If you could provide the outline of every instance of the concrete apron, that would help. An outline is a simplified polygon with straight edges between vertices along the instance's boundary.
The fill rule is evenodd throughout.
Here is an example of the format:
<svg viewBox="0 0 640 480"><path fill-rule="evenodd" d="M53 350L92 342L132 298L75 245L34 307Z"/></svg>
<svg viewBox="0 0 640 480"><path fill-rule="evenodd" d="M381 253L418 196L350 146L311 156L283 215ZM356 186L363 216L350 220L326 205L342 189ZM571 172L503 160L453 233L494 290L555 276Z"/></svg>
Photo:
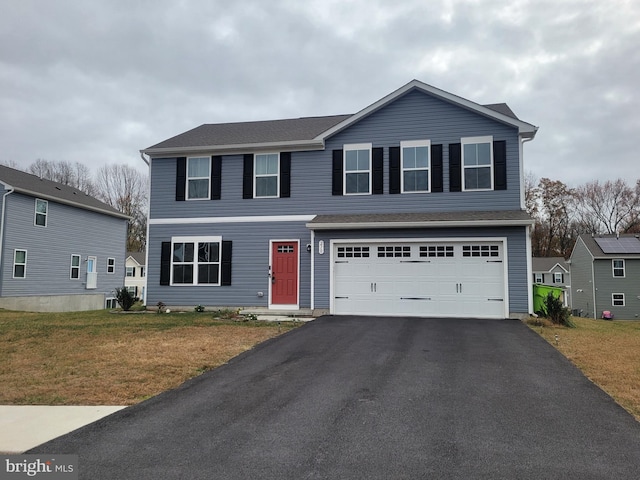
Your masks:
<svg viewBox="0 0 640 480"><path fill-rule="evenodd" d="M123 406L0 406L0 453L7 454L19 454L43 443L107 416L124 408Z"/></svg>

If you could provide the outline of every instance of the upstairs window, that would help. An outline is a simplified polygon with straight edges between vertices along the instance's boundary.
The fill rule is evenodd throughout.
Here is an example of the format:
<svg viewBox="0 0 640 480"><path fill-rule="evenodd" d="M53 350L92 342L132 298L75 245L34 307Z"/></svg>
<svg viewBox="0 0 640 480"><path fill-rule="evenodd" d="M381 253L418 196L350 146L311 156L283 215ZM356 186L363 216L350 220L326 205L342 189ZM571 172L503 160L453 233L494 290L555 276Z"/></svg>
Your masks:
<svg viewBox="0 0 640 480"><path fill-rule="evenodd" d="M209 199L209 193L211 166L211 161L209 157L189 157L187 160L187 200L202 199Z"/></svg>
<svg viewBox="0 0 640 480"><path fill-rule="evenodd" d="M560 272L554 272L554 283L563 283L564 281L564 277L562 273Z"/></svg>
<svg viewBox="0 0 640 480"><path fill-rule="evenodd" d="M254 187L254 198L277 198L279 190L279 156L276 152L272 154L259 154L255 155L255 161L254 170L255 174Z"/></svg>
<svg viewBox="0 0 640 480"><path fill-rule="evenodd" d="M462 149L462 161L463 173L462 177L463 183L462 187L463 191L478 190L493 190L493 139L490 135L485 137L469 137L461 139Z"/></svg>
<svg viewBox="0 0 640 480"><path fill-rule="evenodd" d="M115 258L108 258L107 261L107 274L114 274L115 272Z"/></svg>
<svg viewBox="0 0 640 480"><path fill-rule="evenodd" d="M534 283L540 284L544 283L544 278L542 273L535 273L534 276Z"/></svg>
<svg viewBox="0 0 640 480"><path fill-rule="evenodd" d="M35 202L35 212L34 225L46 227L47 223L48 206L48 202L46 200L36 199Z"/></svg>
<svg viewBox="0 0 640 480"><path fill-rule="evenodd" d="M626 277L625 276L625 261L622 259L613 259L612 261L612 265L613 277L622 278Z"/></svg>
<svg viewBox="0 0 640 480"><path fill-rule="evenodd" d="M126 269L126 274L125 272L126 277L135 277L135 267L133 267L127 266Z"/></svg>
<svg viewBox="0 0 640 480"><path fill-rule="evenodd" d="M401 178L402 184L401 188L403 193L414 192L430 192L430 186L429 176L430 166L430 141L425 140L423 141L405 141L401 142L401 154L402 174Z"/></svg>
<svg viewBox="0 0 640 480"><path fill-rule="evenodd" d="M354 145L344 145L344 195L355 194L370 194L372 177L371 170L371 158L372 144L354 144Z"/></svg>

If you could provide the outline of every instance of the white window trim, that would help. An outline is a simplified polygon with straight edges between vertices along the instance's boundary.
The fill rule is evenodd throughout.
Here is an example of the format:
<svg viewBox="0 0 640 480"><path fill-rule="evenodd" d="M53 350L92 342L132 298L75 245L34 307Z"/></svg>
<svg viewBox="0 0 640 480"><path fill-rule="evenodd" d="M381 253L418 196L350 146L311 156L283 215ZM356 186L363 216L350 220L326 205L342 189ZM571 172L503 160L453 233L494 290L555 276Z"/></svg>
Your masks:
<svg viewBox="0 0 640 480"><path fill-rule="evenodd" d="M373 161L372 154L372 143L364 143L360 144L347 144L343 145L343 195L372 195L372 175L373 177L372 168ZM347 172L346 165L346 159L347 151L351 151L355 150L369 150L369 170L355 170ZM347 193L347 181L346 183L347 173L366 173L369 175L369 183L368 192Z"/></svg>
<svg viewBox="0 0 640 480"><path fill-rule="evenodd" d="M127 266L125 268L125 277L128 278L135 278L135 267ZM132 275L128 275L129 270L130 271L132 272Z"/></svg>
<svg viewBox="0 0 640 480"><path fill-rule="evenodd" d="M401 189L401 193L406 193L410 194L419 193L431 193L431 140L412 140L410 141L401 141L400 146ZM428 147L428 161L426 169L428 174L428 189L426 190L405 191L404 184L404 176L405 170L404 163L404 148L419 147L423 146ZM426 168L409 168L405 171L423 171Z"/></svg>
<svg viewBox="0 0 640 480"><path fill-rule="evenodd" d="M114 257L110 257L108 258L107 259L107 274L115 274L116 266L115 259ZM112 263L110 266L110 261L112 261ZM109 270L111 269L112 271Z"/></svg>
<svg viewBox="0 0 640 480"><path fill-rule="evenodd" d="M27 276L28 253L26 249L14 249L14 256L12 272L12 278L17 279L25 279ZM16 277L15 274L15 267L18 265L23 265L24 267L24 276ZM16 256L17 252L24 252L25 256L24 263L17 263L16 260Z"/></svg>
<svg viewBox="0 0 640 480"><path fill-rule="evenodd" d="M626 306L626 302L625 295L624 293L612 293L612 303L611 301L612 306L617 307L623 306L622 307ZM619 296L623 297L617 301L622 301L622 304L615 304L615 296Z"/></svg>
<svg viewBox="0 0 640 480"><path fill-rule="evenodd" d="M211 180L212 168L211 157L203 156L193 156L191 157L187 157L185 179L185 198L187 201L210 200L211 196ZM207 159L209 164L209 175L206 177L189 177L189 161L192 159ZM207 197L203 198L189 198L189 180L202 180L204 179L208 180L207 187L208 193Z"/></svg>
<svg viewBox="0 0 640 480"><path fill-rule="evenodd" d="M48 201L42 199L36 198L34 204L34 226L44 228L46 228L48 224ZM39 212L38 213L37 208L38 202L43 202L46 206L46 208L45 213ZM44 219L45 219L44 225L37 225L36 220L38 215L44 215Z"/></svg>
<svg viewBox="0 0 640 480"><path fill-rule="evenodd" d="M554 272L553 275L553 282L556 283L563 283L563 274L560 272ZM557 279L559 280L556 280Z"/></svg>
<svg viewBox="0 0 640 480"><path fill-rule="evenodd" d="M222 277L222 236L195 236L193 237L172 237L171 242L171 253L170 276L170 285L173 286L181 287L185 286L216 287L221 285ZM197 243L214 243L219 243L219 260L218 283L214 284L209 283L205 284L199 284L198 281L197 269L198 265L197 256ZM174 283L173 278L173 269L174 265L173 258L174 243L194 243L193 279L193 283ZM212 264L217 262L208 262Z"/></svg>
<svg viewBox="0 0 640 480"><path fill-rule="evenodd" d="M81 255L77 254L72 254L71 256L70 263L70 267L69 276L70 280L80 280L80 272L82 264L82 259ZM73 265L73 261L74 257L78 257L78 265L76 266ZM72 275L74 269L77 269L78 273L78 276L74 278Z"/></svg>
<svg viewBox="0 0 640 480"><path fill-rule="evenodd" d="M280 182L281 178L280 159L280 152L262 152L254 154L253 165L253 198L279 198L280 194ZM268 155L277 155L277 160L278 166L276 174L257 174L257 156L266 156ZM257 196L257 177L271 177L275 176L277 177L276 195L272 196Z"/></svg>
<svg viewBox="0 0 640 480"><path fill-rule="evenodd" d="M612 277L615 278L626 278L626 263L624 259L612 259ZM618 261L622 262L622 268L621 266L622 272L623 273L621 276L615 275L615 269L616 271L615 262Z"/></svg>
<svg viewBox="0 0 640 480"><path fill-rule="evenodd" d="M544 282L544 278L543 274L539 273L534 273L534 283L539 284L545 283Z"/></svg>
<svg viewBox="0 0 640 480"><path fill-rule="evenodd" d="M476 137L461 137L461 175L462 191L490 191L494 190L494 163L493 140L493 136L480 136ZM476 166L476 165L465 167L464 160L464 148L465 144L477 144L480 143L489 143L490 151L490 166ZM490 168L490 181L491 185L490 188L467 189L465 183L465 168Z"/></svg>

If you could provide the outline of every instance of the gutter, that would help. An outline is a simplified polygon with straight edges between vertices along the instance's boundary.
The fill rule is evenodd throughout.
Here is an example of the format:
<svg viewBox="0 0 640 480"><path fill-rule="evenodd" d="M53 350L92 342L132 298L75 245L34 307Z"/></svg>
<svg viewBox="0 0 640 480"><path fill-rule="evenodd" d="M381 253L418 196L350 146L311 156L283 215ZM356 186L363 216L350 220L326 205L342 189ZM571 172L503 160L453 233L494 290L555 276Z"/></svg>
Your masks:
<svg viewBox="0 0 640 480"><path fill-rule="evenodd" d="M4 233L5 217L6 203L8 195L14 192L14 188L9 186L8 190L3 196L3 200L2 207L0 215L0 271L2 266L2 259L4 243Z"/></svg>
<svg viewBox="0 0 640 480"><path fill-rule="evenodd" d="M185 147L151 148L140 150L140 154L153 155L175 155L201 153L209 155L213 153L220 155L230 155L243 153L272 151L301 151L324 150L324 140L312 140L298 140L290 141L268 142L222 145L208 145ZM144 162L149 163L143 158Z"/></svg>
<svg viewBox="0 0 640 480"><path fill-rule="evenodd" d="M463 227L475 227L516 226L529 226L533 225L533 220L529 221L523 220L488 220L454 221L448 220L446 221L405 222L365 222L315 223L311 222L306 224L306 227L315 230L344 230L367 229L387 229L410 228L430 228Z"/></svg>

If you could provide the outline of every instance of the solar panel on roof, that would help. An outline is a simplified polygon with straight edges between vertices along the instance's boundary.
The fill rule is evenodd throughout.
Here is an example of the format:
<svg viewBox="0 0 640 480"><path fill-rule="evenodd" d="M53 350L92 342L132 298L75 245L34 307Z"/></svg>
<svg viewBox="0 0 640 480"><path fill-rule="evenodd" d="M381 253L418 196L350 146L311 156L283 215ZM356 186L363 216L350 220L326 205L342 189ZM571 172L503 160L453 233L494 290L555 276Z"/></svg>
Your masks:
<svg viewBox="0 0 640 480"><path fill-rule="evenodd" d="M593 238L605 254L640 254L640 239L633 237L622 237L618 238L612 237L605 237L601 238Z"/></svg>

